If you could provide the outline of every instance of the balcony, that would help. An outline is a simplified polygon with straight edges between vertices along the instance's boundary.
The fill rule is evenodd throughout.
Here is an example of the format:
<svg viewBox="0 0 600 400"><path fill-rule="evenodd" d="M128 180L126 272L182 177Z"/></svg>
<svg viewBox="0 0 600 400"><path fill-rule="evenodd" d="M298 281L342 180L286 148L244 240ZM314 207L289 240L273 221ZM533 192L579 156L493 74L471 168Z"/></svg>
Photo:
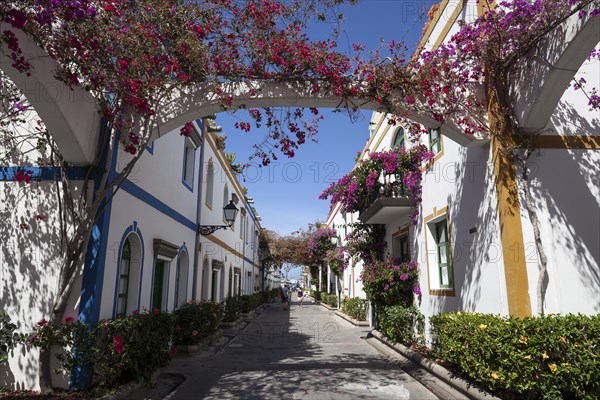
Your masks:
<svg viewBox="0 0 600 400"><path fill-rule="evenodd" d="M372 192L370 197L366 203L366 206L359 212L359 220L364 223L369 224L386 224L393 220L398 218L408 213L416 204L415 200L411 198L408 192L403 185L388 184Z"/></svg>

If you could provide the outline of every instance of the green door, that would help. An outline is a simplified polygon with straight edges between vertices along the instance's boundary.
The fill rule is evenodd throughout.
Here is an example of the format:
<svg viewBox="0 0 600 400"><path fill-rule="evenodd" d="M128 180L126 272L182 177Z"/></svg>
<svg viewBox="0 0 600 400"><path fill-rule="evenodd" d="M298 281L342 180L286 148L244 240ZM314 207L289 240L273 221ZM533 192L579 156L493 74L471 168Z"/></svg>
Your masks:
<svg viewBox="0 0 600 400"><path fill-rule="evenodd" d="M164 283L164 278L165 262L162 260L156 260L155 264L154 279L153 289L152 304L152 309L157 308L162 311L162 302Z"/></svg>

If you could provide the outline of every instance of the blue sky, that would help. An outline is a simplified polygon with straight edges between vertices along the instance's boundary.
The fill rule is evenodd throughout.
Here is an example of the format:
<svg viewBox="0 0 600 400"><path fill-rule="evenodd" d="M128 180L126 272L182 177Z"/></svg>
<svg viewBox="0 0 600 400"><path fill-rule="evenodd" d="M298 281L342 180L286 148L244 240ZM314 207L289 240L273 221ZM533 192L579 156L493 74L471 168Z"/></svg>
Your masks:
<svg viewBox="0 0 600 400"><path fill-rule="evenodd" d="M285 235L316 220L325 221L329 208L329 201L318 200L318 196L332 181L336 181L353 168L357 152L362 150L369 136L370 111L361 112L358 119L352 122L347 114L321 110L324 120L319 124L318 143L308 142L300 147L292 160L282 156L268 167L258 168L259 160L251 161L252 165L246 170L246 181L241 183L248 188L248 195L254 198L256 207L262 218L262 226ZM352 43L362 43L369 49L378 48L382 37L387 44L392 40L405 42L412 50L420 37L424 22L423 15L436 0L409 1L397 0L359 0L359 4L342 8L345 19L343 25L344 30L338 40L339 51L350 51ZM236 153L238 162L246 163L253 151L252 144L259 142L267 132L254 128L248 133L235 129L233 125L237 119L225 113L220 113L216 122L223 127L223 133L227 135L226 151ZM322 23L321 27L309 29L309 36L319 38L335 26Z"/></svg>

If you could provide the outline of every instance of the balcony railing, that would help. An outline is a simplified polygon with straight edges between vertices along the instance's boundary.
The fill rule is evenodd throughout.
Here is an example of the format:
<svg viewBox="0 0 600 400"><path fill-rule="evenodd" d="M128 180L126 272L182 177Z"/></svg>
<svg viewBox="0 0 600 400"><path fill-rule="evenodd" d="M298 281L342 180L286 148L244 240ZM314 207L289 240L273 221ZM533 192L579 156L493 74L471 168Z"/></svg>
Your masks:
<svg viewBox="0 0 600 400"><path fill-rule="evenodd" d="M400 180L395 180L385 182L378 187L374 187L364 204L359 211L359 218L363 223L378 224L385 224L389 221L404 214L417 203L410 197L410 192Z"/></svg>

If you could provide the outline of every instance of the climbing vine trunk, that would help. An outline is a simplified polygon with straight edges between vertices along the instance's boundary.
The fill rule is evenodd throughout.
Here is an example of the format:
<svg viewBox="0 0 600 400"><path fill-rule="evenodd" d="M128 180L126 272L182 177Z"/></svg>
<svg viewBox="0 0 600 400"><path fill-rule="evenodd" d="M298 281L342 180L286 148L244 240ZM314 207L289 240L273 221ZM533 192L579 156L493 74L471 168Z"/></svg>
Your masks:
<svg viewBox="0 0 600 400"><path fill-rule="evenodd" d="M527 161L532 151L532 147L528 147L525 152L524 156L519 160L521 165L521 174L524 196L525 206L528 212L528 216L532 225L536 248L539 258L539 273L536 292L537 296L537 313L542 316L544 312L545 294L548 280L547 267L547 257L542 243L538 217L535 208L531 194L531 186L529 178L529 169Z"/></svg>

